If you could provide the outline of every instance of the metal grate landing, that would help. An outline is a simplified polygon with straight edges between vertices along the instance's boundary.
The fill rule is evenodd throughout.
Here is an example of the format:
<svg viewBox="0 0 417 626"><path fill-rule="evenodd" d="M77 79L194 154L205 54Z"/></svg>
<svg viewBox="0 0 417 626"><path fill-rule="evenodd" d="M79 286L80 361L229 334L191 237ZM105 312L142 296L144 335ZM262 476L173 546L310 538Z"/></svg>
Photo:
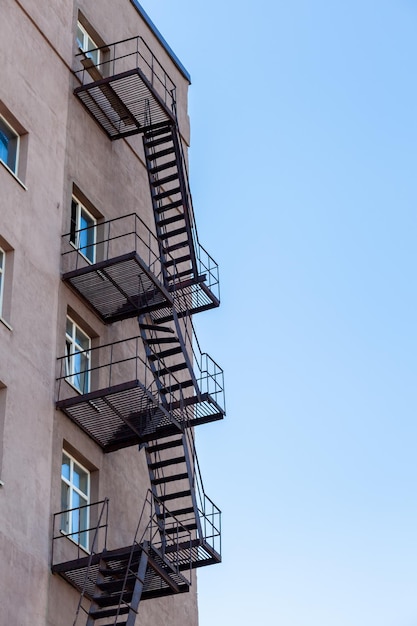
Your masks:
<svg viewBox="0 0 417 626"><path fill-rule="evenodd" d="M133 380L116 386L58 401L56 405L59 408L107 452L134 445L147 440L157 434L166 432L170 434L181 432L181 427L177 420L161 406L143 386L139 380Z"/></svg>
<svg viewBox="0 0 417 626"><path fill-rule="evenodd" d="M119 579L123 581L125 568L131 552L131 546L94 555L91 560L89 556L72 561L57 564L52 566L52 571L58 574L79 591L85 586L85 595L91 599L94 595L96 582L102 560L105 559L107 572L103 579L105 583ZM173 568L169 560L169 553L165 559L160 556L157 550L150 548L144 588L141 598L142 600L172 595L174 586L177 593L189 591L189 582L181 573ZM143 548L139 546L133 550L133 560L139 560Z"/></svg>
<svg viewBox="0 0 417 626"><path fill-rule="evenodd" d="M171 306L172 298L168 292L149 270L136 252L132 252L128 254L68 272L63 275L63 280L68 283L88 302L104 322L110 323L138 315L143 312Z"/></svg>
<svg viewBox="0 0 417 626"><path fill-rule="evenodd" d="M162 99L152 86L142 71L138 67L129 71L91 82L76 88L73 92L80 100L84 106L112 140L143 132L151 126L150 119L153 126L174 121L173 115Z"/></svg>

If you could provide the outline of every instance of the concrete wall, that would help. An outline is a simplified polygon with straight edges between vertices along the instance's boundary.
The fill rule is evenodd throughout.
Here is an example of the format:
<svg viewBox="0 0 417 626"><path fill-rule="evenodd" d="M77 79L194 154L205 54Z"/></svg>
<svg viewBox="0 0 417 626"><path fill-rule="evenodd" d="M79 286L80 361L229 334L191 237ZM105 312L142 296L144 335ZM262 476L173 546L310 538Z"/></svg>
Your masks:
<svg viewBox="0 0 417 626"><path fill-rule="evenodd" d="M141 139L137 137L111 143L72 93L76 81L73 75L77 13L81 10L106 43L140 34L145 38L177 85L179 121L185 144L190 140L187 110L187 81L128 0L103 0L99 2L63 0L45 3L34 0L2 0L0 34L2 61L2 80L0 86L0 114L6 114L18 131L25 132L21 155L25 165L18 179L0 163L0 243L8 249L7 319L0 320L0 479L4 484L0 489L0 602L2 623L12 626L68 626L73 620L79 594L50 571L52 514L60 509L60 480L62 447L75 454L93 473L96 498L110 497L113 542L123 544L132 536L149 482L144 456L134 448L106 454L61 412L55 409L57 357L63 355L65 346L65 319L68 309L78 317L100 344L138 334L137 322L131 320L107 326L61 281L61 235L69 230L71 195L75 184L106 219L136 211L153 229L153 218ZM189 594L141 603L138 624L195 626L197 622L196 584Z"/></svg>

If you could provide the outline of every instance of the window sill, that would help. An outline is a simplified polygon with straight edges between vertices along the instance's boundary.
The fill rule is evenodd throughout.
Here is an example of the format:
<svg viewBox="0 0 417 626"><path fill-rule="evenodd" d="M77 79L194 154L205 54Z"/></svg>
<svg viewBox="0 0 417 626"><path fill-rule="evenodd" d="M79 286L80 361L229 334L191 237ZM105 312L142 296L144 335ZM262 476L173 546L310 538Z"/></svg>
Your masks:
<svg viewBox="0 0 417 626"><path fill-rule="evenodd" d="M13 329L0 315L0 323L2 323L8 330L13 331Z"/></svg>
<svg viewBox="0 0 417 626"><path fill-rule="evenodd" d="M4 167L9 173L19 184L26 192L28 190L27 186L20 180L13 170L11 170L1 159L0 161L0 165Z"/></svg>

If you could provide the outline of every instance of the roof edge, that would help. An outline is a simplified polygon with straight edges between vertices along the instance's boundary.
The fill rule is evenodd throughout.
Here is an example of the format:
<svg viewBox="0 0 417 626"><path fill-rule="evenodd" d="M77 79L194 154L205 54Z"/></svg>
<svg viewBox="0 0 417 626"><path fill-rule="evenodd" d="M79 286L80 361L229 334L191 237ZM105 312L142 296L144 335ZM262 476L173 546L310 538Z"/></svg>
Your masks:
<svg viewBox="0 0 417 626"><path fill-rule="evenodd" d="M139 0L130 0L133 5L155 35L166 51L176 66L191 85L191 77L189 73L175 54L162 35L138 1Z"/></svg>

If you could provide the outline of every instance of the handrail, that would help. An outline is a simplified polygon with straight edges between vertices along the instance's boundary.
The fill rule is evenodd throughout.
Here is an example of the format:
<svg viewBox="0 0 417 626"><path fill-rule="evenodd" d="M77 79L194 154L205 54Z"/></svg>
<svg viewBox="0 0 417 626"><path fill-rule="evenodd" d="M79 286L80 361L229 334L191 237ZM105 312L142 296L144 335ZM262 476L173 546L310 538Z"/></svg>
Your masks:
<svg viewBox="0 0 417 626"><path fill-rule="evenodd" d="M97 553L96 546L98 540L99 530L104 528L104 538L103 547L99 551L106 549L107 543L108 515L108 498L105 498L98 502L91 503L70 509L65 509L53 514L53 523L51 561L52 566L55 564L54 559L54 553L55 541L66 538L71 539L77 547L77 558L80 558L81 549L91 555ZM65 532L64 530L60 529L58 534L55 533L56 523L56 519L60 516L87 509L92 510L93 507L99 507L101 504L101 509L97 519L97 524L81 530L79 529L70 533ZM76 541L71 537L87 533L89 533L94 530L93 540L91 545L88 549L81 546L80 541ZM105 520L102 524L102 518L105 513Z"/></svg>
<svg viewBox="0 0 417 626"><path fill-rule="evenodd" d="M142 344L142 339L139 335L128 338L104 344L88 349L71 352L57 358L60 373L56 380L58 384L57 396L59 401L61 397L61 390L62 381L67 381L74 389L77 395L84 395L90 392L105 389L109 389L114 385L137 379L151 395L158 399L159 404L165 409L169 411L172 404L178 402L178 394L183 402L183 392L180 378L161 363L160 367L168 370L165 374L167 387L177 385L181 386L177 392L166 393L162 394L158 387L157 382L148 362L139 355L139 348ZM71 383L71 379L78 376L82 379L83 375L89 374L90 381L95 372L99 375L108 368L108 374L96 383L93 389L78 389ZM70 373L66 372L66 363L69 358L88 353L90 366L82 368ZM120 364L123 368L122 380L118 381L118 373L116 369ZM107 349L107 359L100 358L100 351L105 354ZM118 356L118 347L122 348L122 355ZM131 354L127 353L131 344ZM131 369L125 370L129 365Z"/></svg>
<svg viewBox="0 0 417 626"><path fill-rule="evenodd" d="M208 274L209 279L205 281L207 285L212 291L216 286L218 299L220 299L219 282L219 270L218 265L213 258L201 244L199 241L191 190L189 178L189 174L179 127L176 102L174 101L172 106L176 127L178 134L178 142L180 153L181 162L184 174L185 190L187 197L187 204L189 208L190 216L191 231L198 273L199 275Z"/></svg>
<svg viewBox="0 0 417 626"><path fill-rule="evenodd" d="M216 402L223 411L225 411L224 376L223 370L220 366L207 352L203 352L201 348L191 315L188 312L181 317L182 326L180 327L177 319L176 326L179 332L182 332L186 349L192 354L194 368L197 372L195 377L197 382L200 394L207 393L214 398Z"/></svg>
<svg viewBox="0 0 417 626"><path fill-rule="evenodd" d="M185 434L191 452L193 463L193 474L192 478L197 498L197 505L200 518L200 525L203 539L221 556L221 511L209 496L206 494L203 481L200 465L196 449L194 430L188 427Z"/></svg>
<svg viewBox="0 0 417 626"><path fill-rule="evenodd" d="M105 550L107 546L107 536L108 514L108 505L109 501L108 498L105 498L95 531L93 540L93 544L89 559L86 573L81 593L77 607L75 616L73 626L76 626L80 610L83 608L82 605L83 598L85 597L87 585L89 574L91 567L93 554L95 553L93 549L96 539L98 535L98 531L100 527L101 518L103 514L105 507L106 509L106 523L105 527L106 529L104 549Z"/></svg>
<svg viewBox="0 0 417 626"><path fill-rule="evenodd" d="M96 51L102 51L104 59L99 64L95 71L104 77L107 74L115 75L123 71L127 71L138 68L145 73L145 77L148 72L150 76L150 82L157 90L162 92L165 104L172 108L175 101L175 97L176 85L143 38L139 35L135 36L77 53L75 59L86 59ZM89 75L89 70L84 67L81 69L77 69L73 72L81 81L83 85L86 84L86 80ZM129 60L133 57L133 62L129 63L124 60ZM108 57L106 60L106 53Z"/></svg>
<svg viewBox="0 0 417 626"><path fill-rule="evenodd" d="M93 267L97 263L109 260L120 254L135 251L146 264L148 268L161 284L164 284L163 275L168 273L169 279L175 283L176 277L175 259L168 253L167 257L171 262L171 272L162 267L158 245L158 239L137 213L133 212L128 214L94 224L81 229L73 230L62 235L62 239L71 246L62 252L62 257L73 259L70 270L75 270L89 265ZM80 246L80 235L92 231L96 236L94 241L84 246ZM90 261L82 251L88 247L95 250L95 262ZM75 242L71 241L71 237L75 237Z"/></svg>

